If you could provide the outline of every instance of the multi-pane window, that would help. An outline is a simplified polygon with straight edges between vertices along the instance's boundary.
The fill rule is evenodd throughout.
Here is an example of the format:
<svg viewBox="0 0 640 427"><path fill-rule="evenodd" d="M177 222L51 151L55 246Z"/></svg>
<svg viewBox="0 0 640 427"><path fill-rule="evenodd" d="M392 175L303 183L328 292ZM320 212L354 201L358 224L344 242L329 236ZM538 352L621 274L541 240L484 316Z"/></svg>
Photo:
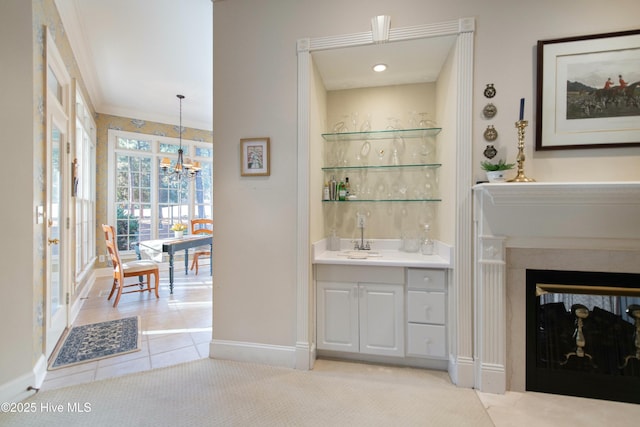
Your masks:
<svg viewBox="0 0 640 427"><path fill-rule="evenodd" d="M76 129L75 158L73 163L72 184L72 196L75 196L75 211L74 215L75 221L75 274L77 278L90 269L95 257L95 182L96 160L96 126L80 92L76 93Z"/></svg>
<svg viewBox="0 0 640 427"><path fill-rule="evenodd" d="M131 248L133 243L141 239L146 240L151 238L150 222L152 184L151 186L152 158L138 155L129 155L125 153L116 153L116 175L115 190L116 198L115 205L116 219L115 223L118 246L120 250L127 250Z"/></svg>
<svg viewBox="0 0 640 427"><path fill-rule="evenodd" d="M186 224L193 218L212 218L211 204L212 200L212 161L213 151L209 143L182 140L185 157L200 162L202 169L198 177L192 180L180 180L165 174L160 167L161 160L168 156L174 166L180 144L177 139L121 131L109 130L110 163L109 170L113 179L109 180L110 189L109 214L110 222L116 224L116 234L119 251L131 251L137 241L170 237L173 233L169 230L173 224L179 222Z"/></svg>
<svg viewBox="0 0 640 427"><path fill-rule="evenodd" d="M212 178L213 174L211 161L207 162L202 162L202 168L201 175L196 178L195 183L194 207L195 211L195 216L199 218L212 218ZM199 157L211 159L213 158L213 148L208 148L196 147L196 157Z"/></svg>

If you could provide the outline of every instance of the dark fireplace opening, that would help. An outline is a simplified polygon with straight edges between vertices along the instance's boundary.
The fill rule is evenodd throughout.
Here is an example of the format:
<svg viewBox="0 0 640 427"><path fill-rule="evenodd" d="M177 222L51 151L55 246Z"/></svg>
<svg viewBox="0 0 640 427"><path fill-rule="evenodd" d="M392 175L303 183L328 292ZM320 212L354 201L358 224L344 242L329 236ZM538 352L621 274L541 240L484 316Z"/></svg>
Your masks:
<svg viewBox="0 0 640 427"><path fill-rule="evenodd" d="M640 274L541 270L526 270L526 390L634 403L640 403Z"/></svg>

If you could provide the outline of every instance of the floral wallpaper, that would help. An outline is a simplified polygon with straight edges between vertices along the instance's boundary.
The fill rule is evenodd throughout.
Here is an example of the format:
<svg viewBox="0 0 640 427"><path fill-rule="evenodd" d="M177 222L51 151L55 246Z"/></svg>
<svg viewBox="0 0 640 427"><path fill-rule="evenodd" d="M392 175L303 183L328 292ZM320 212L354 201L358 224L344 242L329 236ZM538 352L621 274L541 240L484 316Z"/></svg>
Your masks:
<svg viewBox="0 0 640 427"><path fill-rule="evenodd" d="M33 101L34 149L33 167L34 171L34 206L46 205L46 127L45 106L46 72L45 68L46 48L46 32L49 31L77 88L81 91L96 122L97 128L96 225L106 222L107 170L107 129L117 129L148 134L178 137L178 127L176 126L96 113L81 75L60 17L53 0L32 0L33 60L33 77L34 97ZM46 232L45 224L36 224L34 231L35 236L34 251L34 267L38 272L32 285L34 289L33 314L35 327L33 333L33 363L37 361L43 353L45 316L45 277L46 265L44 260ZM199 141L213 142L213 136L211 131L183 128L183 138ZM96 232L98 248L102 231L97 226Z"/></svg>

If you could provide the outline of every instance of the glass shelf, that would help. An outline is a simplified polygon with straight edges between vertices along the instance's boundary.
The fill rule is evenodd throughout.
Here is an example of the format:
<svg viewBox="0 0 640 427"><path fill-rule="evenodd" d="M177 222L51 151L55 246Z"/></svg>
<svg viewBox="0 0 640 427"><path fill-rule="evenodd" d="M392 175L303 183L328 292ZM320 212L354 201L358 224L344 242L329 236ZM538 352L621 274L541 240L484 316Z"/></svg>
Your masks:
<svg viewBox="0 0 640 427"><path fill-rule="evenodd" d="M395 165L372 165L350 166L324 167L321 169L324 171L352 170L370 170L374 169L381 170L415 168L425 168L434 169L439 168L443 165L439 163L430 163L426 164L417 164Z"/></svg>
<svg viewBox="0 0 640 427"><path fill-rule="evenodd" d="M322 134L323 139L330 142L335 141L355 141L370 140L391 139L395 136L399 136L405 138L418 138L438 135L442 128L418 128L416 129L396 129L375 131L363 132L354 132L326 133Z"/></svg>
<svg viewBox="0 0 640 427"><path fill-rule="evenodd" d="M427 199L357 199L347 200L341 201L343 200L322 200L323 203L356 203L361 202L359 203L368 202L366 203L375 202L395 202L393 203L402 202L440 202L443 200L440 198L429 198Z"/></svg>

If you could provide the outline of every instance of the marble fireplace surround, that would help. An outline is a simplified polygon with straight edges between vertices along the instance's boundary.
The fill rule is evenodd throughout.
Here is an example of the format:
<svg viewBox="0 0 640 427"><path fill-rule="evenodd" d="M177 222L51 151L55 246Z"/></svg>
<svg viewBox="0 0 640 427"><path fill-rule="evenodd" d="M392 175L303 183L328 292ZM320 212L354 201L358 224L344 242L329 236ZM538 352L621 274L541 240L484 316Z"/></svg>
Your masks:
<svg viewBox="0 0 640 427"><path fill-rule="evenodd" d="M482 184L474 186L475 257L474 261L474 387L484 392L503 393L507 390L525 391L525 309L526 269L539 269L640 273L640 182L599 182L595 183L516 183Z"/></svg>

